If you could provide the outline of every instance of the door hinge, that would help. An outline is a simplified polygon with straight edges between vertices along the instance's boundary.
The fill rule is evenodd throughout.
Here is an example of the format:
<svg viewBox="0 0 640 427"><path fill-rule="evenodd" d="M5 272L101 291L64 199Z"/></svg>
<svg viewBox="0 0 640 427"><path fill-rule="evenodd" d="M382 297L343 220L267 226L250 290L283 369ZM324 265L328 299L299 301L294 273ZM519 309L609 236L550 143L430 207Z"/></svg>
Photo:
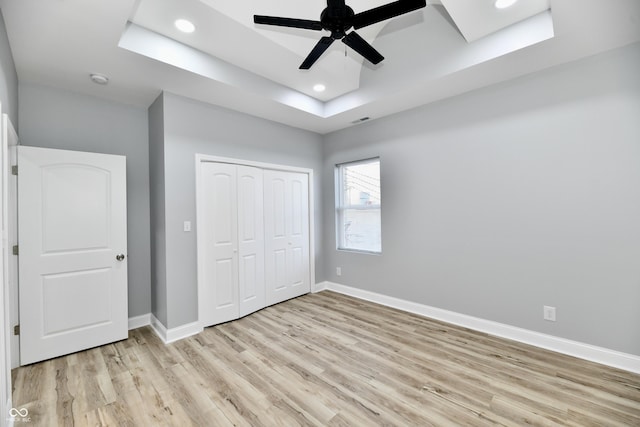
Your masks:
<svg viewBox="0 0 640 427"><path fill-rule="evenodd" d="M19 255L19 249L18 245L14 245L12 248L12 251L13 255Z"/></svg>
<svg viewBox="0 0 640 427"><path fill-rule="evenodd" d="M12 165L11 170L12 175L16 175L17 177L18 173L18 166L16 165Z"/></svg>
<svg viewBox="0 0 640 427"><path fill-rule="evenodd" d="M19 324L14 326L14 335L20 335L20 326Z"/></svg>

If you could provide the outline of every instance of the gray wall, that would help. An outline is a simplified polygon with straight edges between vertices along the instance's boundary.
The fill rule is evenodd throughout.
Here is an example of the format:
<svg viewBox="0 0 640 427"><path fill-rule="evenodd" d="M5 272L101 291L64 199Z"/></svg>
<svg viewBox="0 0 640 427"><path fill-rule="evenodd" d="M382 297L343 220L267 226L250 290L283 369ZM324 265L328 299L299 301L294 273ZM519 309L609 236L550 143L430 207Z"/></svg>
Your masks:
<svg viewBox="0 0 640 427"><path fill-rule="evenodd" d="M618 50L328 135L325 140L323 183L324 195L325 275L327 280L432 306L640 356L640 74L640 43ZM334 179L333 164L374 156L381 156L383 254L379 256L355 254L335 250ZM542 305L557 306L557 323L543 321ZM342 267L342 277L335 277L335 267Z"/></svg>
<svg viewBox="0 0 640 427"><path fill-rule="evenodd" d="M127 156L127 189L129 317L150 313L150 264L149 173L148 123L146 110L112 102L89 96L33 84L21 83L19 87L19 105L20 117L19 132L21 145L123 155Z"/></svg>
<svg viewBox="0 0 640 427"><path fill-rule="evenodd" d="M0 101L2 105L2 111L8 115L14 127L18 129L19 124L18 119L18 79L8 39L5 25L1 10L0 11Z"/></svg>
<svg viewBox="0 0 640 427"><path fill-rule="evenodd" d="M331 281L640 356L640 220L640 78L640 45L635 45L335 133L325 137L166 93L147 110L28 83L20 84L18 107L15 70L4 46L0 55L0 93L5 110L13 108L22 144L127 155L128 163L129 279L129 316L153 312L169 329L197 320L195 200L195 153L312 168L316 179L316 282ZM380 155L383 185L383 255L375 256L335 251L333 164ZM558 322L542 321L542 304L558 307ZM194 222L191 234L181 231L185 219ZM336 266L342 267L342 277L335 277ZM0 46L7 42L0 27Z"/></svg>
<svg viewBox="0 0 640 427"><path fill-rule="evenodd" d="M155 317L164 324L167 325L167 303L166 270L165 205L165 188L164 123L164 96L161 94L149 108L148 112L149 120L149 158L150 188L150 202L151 210L150 214L151 228L151 310Z"/></svg>
<svg viewBox="0 0 640 427"><path fill-rule="evenodd" d="M166 220L166 269L168 316L165 326L172 328L197 320L196 208L195 191L195 154L198 153L308 168L313 168L316 179L315 183L316 247L315 253L316 271L316 281L323 281L323 269L321 255L322 240L321 225L321 207L320 177L322 157L321 136L316 134L174 95L164 93L164 141ZM186 219L193 222L192 232L183 232L183 223Z"/></svg>

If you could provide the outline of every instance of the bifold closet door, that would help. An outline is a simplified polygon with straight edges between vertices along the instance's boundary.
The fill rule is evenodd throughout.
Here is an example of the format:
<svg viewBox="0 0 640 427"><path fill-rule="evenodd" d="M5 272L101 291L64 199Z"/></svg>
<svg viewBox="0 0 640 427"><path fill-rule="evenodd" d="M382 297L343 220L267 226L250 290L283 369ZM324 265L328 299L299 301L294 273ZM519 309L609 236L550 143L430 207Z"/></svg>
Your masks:
<svg viewBox="0 0 640 427"><path fill-rule="evenodd" d="M205 257L201 271L205 285L203 295L198 296L203 299L204 311L198 315L204 327L239 318L238 266L237 251L238 232L237 185L237 167L233 165L208 162L201 165L201 176L203 205L202 209L205 220L201 224L198 232L202 237Z"/></svg>
<svg viewBox="0 0 640 427"><path fill-rule="evenodd" d="M266 300L268 306L310 292L309 231L309 204L308 175L301 173L265 170L264 175L265 260Z"/></svg>
<svg viewBox="0 0 640 427"><path fill-rule="evenodd" d="M263 184L263 170L258 168L242 166L237 166L238 206L238 252L239 274L238 278L239 284L239 317L244 316L265 307L264 248Z"/></svg>
<svg viewBox="0 0 640 427"><path fill-rule="evenodd" d="M199 315L204 325L208 326L232 320L265 307L264 262L263 189L262 169L221 163L206 162L201 165L201 174L204 220L199 231L203 239L205 258L202 270L205 286L204 293L198 297L204 299L203 312Z"/></svg>

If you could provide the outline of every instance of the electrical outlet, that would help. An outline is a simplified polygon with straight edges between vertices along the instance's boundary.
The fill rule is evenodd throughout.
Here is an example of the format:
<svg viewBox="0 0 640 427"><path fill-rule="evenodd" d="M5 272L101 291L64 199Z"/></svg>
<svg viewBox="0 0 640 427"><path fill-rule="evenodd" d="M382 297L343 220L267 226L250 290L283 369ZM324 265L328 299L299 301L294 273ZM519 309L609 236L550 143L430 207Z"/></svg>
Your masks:
<svg viewBox="0 0 640 427"><path fill-rule="evenodd" d="M543 309L543 314L544 320L556 322L556 308L554 307L548 306L544 306Z"/></svg>
<svg viewBox="0 0 640 427"><path fill-rule="evenodd" d="M336 270L336 274L337 276L341 276L341 267L337 267Z"/></svg>

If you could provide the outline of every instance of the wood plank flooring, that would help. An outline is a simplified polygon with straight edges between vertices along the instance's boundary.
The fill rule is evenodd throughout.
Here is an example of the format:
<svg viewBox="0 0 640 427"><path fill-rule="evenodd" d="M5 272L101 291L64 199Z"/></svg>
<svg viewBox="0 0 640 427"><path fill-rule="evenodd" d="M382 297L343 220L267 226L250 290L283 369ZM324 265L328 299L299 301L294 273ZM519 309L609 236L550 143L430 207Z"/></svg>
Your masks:
<svg viewBox="0 0 640 427"><path fill-rule="evenodd" d="M203 333L166 346L146 327L131 331L128 340L13 370L14 407L29 409L30 423L15 425L58 426L331 426L474 426L499 425L640 426L640 376L442 323L331 292L305 296L270 307L239 320L206 329Z"/></svg>

